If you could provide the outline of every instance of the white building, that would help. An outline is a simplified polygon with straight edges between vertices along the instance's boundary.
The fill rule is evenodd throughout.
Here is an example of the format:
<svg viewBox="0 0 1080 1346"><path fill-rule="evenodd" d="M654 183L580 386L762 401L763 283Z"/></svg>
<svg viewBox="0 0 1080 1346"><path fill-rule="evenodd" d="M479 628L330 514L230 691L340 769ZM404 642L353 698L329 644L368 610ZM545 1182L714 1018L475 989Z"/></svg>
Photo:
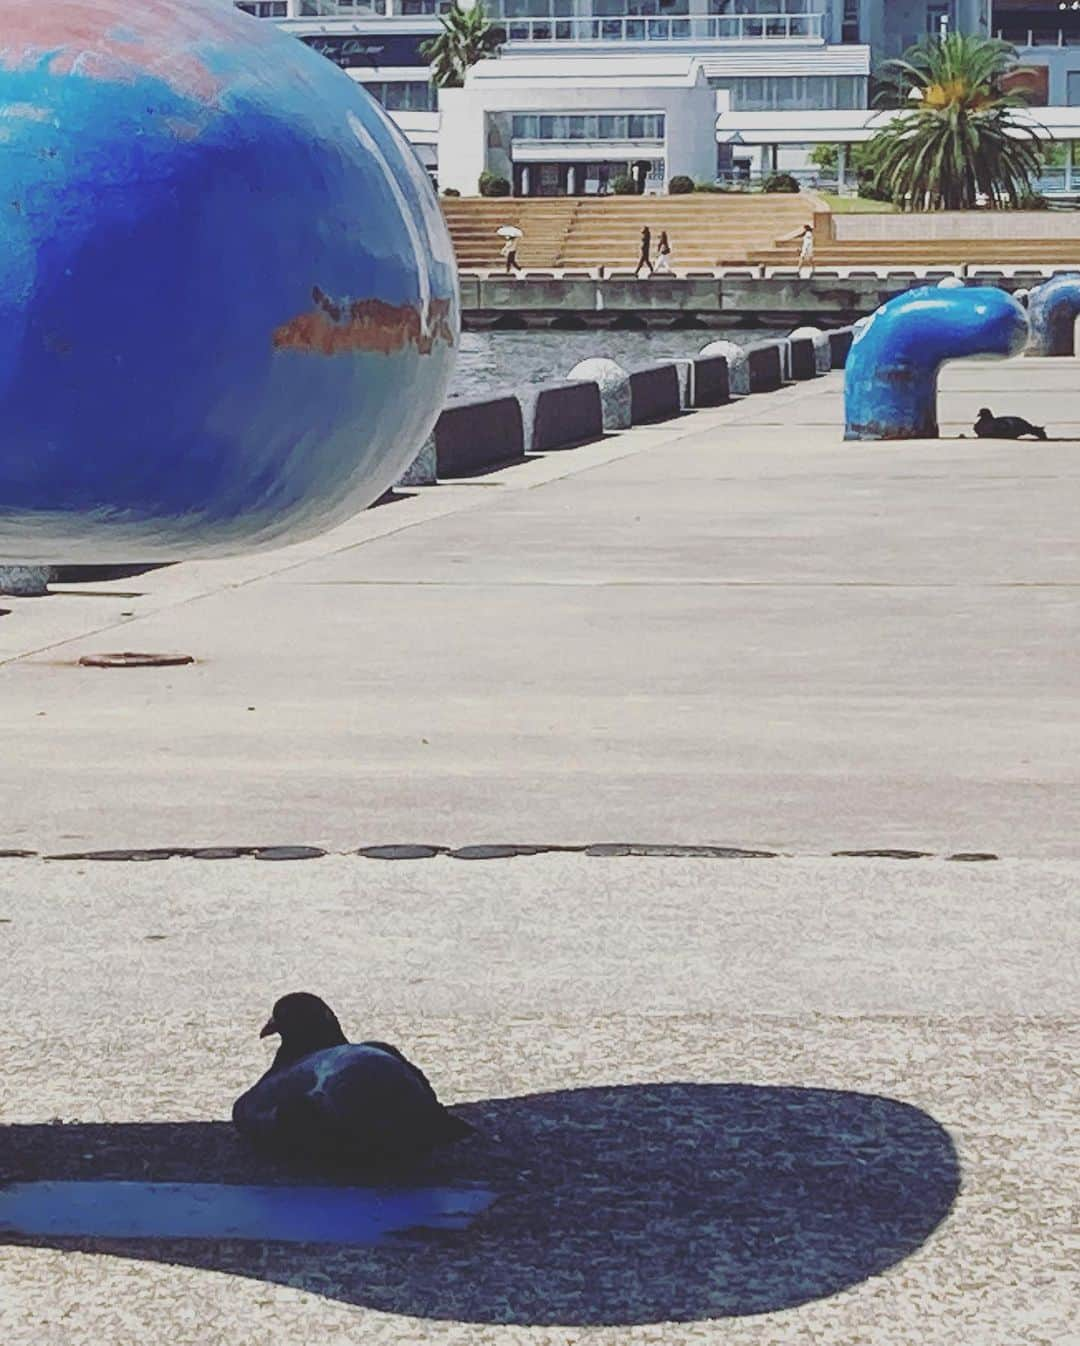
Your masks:
<svg viewBox="0 0 1080 1346"><path fill-rule="evenodd" d="M452 0L233 0L240 9L279 24L344 68L387 108L442 186L474 194L481 168L511 177L515 191L533 194L600 191L618 173L630 167L646 190L683 171L696 179L804 164L805 154L790 136L806 123L798 114L866 110L871 70L926 34L952 30L1004 36L1018 46L1038 103L1080 107L1080 0L696 0L486 0L486 11L503 36L500 58L473 67L464 90L443 93L442 111L420 47L439 32L439 17ZM785 114L786 133L770 146L739 131L742 115ZM718 110L726 115L720 135L706 146Z"/></svg>
<svg viewBox="0 0 1080 1346"><path fill-rule="evenodd" d="M618 175L641 180L645 189L661 190L676 173L707 181L715 175L717 148L715 129L717 94L708 83L701 62L690 57L641 55L619 57L573 54L556 62L544 57L520 56L482 62L469 71L464 88L440 91L439 185L471 194L484 169L511 179L516 195L579 195L605 192Z"/></svg>

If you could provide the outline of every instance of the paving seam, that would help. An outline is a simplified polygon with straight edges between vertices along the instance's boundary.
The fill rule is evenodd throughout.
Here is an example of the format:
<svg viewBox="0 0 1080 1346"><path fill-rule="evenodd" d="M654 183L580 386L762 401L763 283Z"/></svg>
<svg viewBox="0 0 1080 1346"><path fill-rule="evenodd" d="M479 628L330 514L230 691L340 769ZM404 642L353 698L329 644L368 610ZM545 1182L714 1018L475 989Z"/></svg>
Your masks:
<svg viewBox="0 0 1080 1346"><path fill-rule="evenodd" d="M454 847L435 844L388 844L332 851L320 847L300 845L127 848L65 853L46 853L23 849L0 849L0 859L38 859L47 861L148 862L182 858L216 860L249 858L264 861L299 861L341 856L390 861L427 859L442 857L466 861L515 858L555 853L566 853L603 858L643 857L648 858L736 860L810 858L919 860L928 859L969 862L998 861L997 853L978 851L961 851L945 854L902 848L887 847L800 853L704 844L597 843L576 845L556 844L476 844Z"/></svg>

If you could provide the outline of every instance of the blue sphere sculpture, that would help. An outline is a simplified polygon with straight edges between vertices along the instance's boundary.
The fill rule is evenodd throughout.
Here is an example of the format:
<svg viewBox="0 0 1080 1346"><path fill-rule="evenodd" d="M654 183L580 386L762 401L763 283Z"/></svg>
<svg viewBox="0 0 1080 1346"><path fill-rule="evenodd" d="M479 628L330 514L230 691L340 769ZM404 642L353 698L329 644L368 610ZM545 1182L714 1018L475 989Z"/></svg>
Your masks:
<svg viewBox="0 0 1080 1346"><path fill-rule="evenodd" d="M250 18L222 0L4 0L0 37L0 149L5 171L0 203L0 562L141 562L226 554L299 540L340 522L378 498L403 472L441 408L460 333L456 273L451 243L425 172L408 144L374 101L337 67L270 23Z"/></svg>
<svg viewBox="0 0 1080 1346"><path fill-rule="evenodd" d="M1006 292L993 287L950 288L918 287L888 301L867 320L858 324L845 367L845 440L878 440L938 437L937 388L941 365L950 360L979 355L1006 357L1022 353L1028 337L1028 319L1024 308Z"/></svg>

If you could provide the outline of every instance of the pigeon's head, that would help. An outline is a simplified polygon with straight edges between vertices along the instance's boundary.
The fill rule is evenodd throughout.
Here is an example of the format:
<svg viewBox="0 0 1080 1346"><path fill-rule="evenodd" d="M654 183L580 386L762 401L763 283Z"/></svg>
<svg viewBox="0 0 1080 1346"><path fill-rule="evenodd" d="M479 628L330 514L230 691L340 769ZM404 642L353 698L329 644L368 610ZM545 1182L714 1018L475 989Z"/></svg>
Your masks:
<svg viewBox="0 0 1080 1346"><path fill-rule="evenodd" d="M311 993L297 992L282 997L274 1005L271 1017L261 1030L260 1037L279 1035L282 1042L275 1059L275 1067L297 1060L313 1051L344 1044L348 1041L335 1014L321 998Z"/></svg>
<svg viewBox="0 0 1080 1346"><path fill-rule="evenodd" d="M993 419L992 413L989 409L984 407L979 410L978 415L978 420Z"/></svg>

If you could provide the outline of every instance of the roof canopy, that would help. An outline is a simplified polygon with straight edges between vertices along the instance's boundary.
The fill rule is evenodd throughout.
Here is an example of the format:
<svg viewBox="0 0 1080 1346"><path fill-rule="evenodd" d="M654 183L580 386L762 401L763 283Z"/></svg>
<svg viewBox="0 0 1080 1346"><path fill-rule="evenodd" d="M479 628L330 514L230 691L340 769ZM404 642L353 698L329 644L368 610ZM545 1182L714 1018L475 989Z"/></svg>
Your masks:
<svg viewBox="0 0 1080 1346"><path fill-rule="evenodd" d="M716 124L717 139L720 144L771 145L831 143L836 144L866 142L900 115L897 111L856 110L846 111L823 111L771 112L760 113L731 111L719 112ZM1080 139L1080 107L1049 107L1018 110L1012 116L1017 127L1028 127L1041 138L1065 140Z"/></svg>
<svg viewBox="0 0 1080 1346"><path fill-rule="evenodd" d="M502 82L524 83L533 86L561 86L565 88L636 88L692 87L706 79L700 61L692 56L610 54L576 55L560 53L560 57L503 55L498 59L478 62L467 71L465 88Z"/></svg>

